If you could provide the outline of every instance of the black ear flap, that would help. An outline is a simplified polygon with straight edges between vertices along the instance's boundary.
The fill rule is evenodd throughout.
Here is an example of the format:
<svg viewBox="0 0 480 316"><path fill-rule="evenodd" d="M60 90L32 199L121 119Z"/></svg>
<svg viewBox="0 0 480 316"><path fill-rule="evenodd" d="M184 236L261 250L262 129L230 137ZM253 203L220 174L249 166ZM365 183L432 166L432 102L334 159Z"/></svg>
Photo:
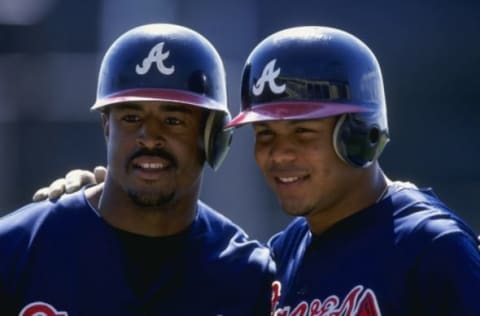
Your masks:
<svg viewBox="0 0 480 316"><path fill-rule="evenodd" d="M231 142L233 133L233 129L224 130L224 128L231 118L230 115L219 111L210 111L206 122L204 138L206 159L213 170L217 170L227 155Z"/></svg>
<svg viewBox="0 0 480 316"><path fill-rule="evenodd" d="M335 151L341 160L354 167L359 167L363 168L367 167L378 158L384 147L388 141L388 137L385 131L381 131L378 126L374 124L370 125L367 124L368 121L359 114L344 114L337 121L333 135L333 142Z"/></svg>

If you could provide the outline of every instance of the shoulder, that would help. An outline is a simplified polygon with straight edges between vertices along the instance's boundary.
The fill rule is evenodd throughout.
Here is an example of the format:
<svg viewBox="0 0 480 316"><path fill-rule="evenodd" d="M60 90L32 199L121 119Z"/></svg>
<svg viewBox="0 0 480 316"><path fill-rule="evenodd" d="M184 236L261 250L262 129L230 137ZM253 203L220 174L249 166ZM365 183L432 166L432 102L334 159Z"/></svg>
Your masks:
<svg viewBox="0 0 480 316"><path fill-rule="evenodd" d="M202 231L205 233L212 233L211 238L221 238L219 239L228 238L234 236L242 238L248 238L248 236L244 230L238 225L224 215L209 206L201 201L198 201L197 206L197 216L195 222L196 227L194 228L198 231Z"/></svg>
<svg viewBox="0 0 480 316"><path fill-rule="evenodd" d="M15 279L24 268L27 263L31 258L41 256L47 258L58 251L57 244L63 242L68 243L68 234L81 235L74 231L75 228L81 229L78 224L75 208L79 209L82 204L82 193L78 193L65 197L55 202L47 201L29 204L0 218L0 257L2 261L0 265L0 283L8 284L8 286L14 286Z"/></svg>
<svg viewBox="0 0 480 316"><path fill-rule="evenodd" d="M257 264L264 269L268 269L271 264L271 257L269 248L258 241L250 238L246 232L238 225L228 218L199 200L197 218L194 225L195 234L200 235L205 247L210 247L211 251L216 253L224 259L231 258L235 260L242 258L252 264Z"/></svg>
<svg viewBox="0 0 480 316"><path fill-rule="evenodd" d="M67 217L71 216L74 212L63 212L62 210L67 208L70 209L77 207L78 208L85 205L85 200L83 197L83 191L66 196L58 201L45 201L28 204L0 218L0 240L6 241L9 236L18 240L36 234L52 221L63 220Z"/></svg>
<svg viewBox="0 0 480 316"><path fill-rule="evenodd" d="M394 218L397 223L396 227L397 249L400 255L400 260L408 264L410 275L416 279L415 291L417 296L425 300L425 307L441 310L449 315L460 315L471 314L474 310L476 316L478 311L478 300L473 293L477 293L480 289L480 255L476 233L460 216L441 201L431 189L420 189L416 190L408 189L403 194L404 206L399 208ZM436 312L427 312L424 314L439 314ZM439 306L434 304L439 302Z"/></svg>
<svg viewBox="0 0 480 316"><path fill-rule="evenodd" d="M432 189L428 188L420 188L399 185L395 190L390 197L393 208L393 217L398 240L414 244L420 246L432 243L441 238L456 238L460 236L469 239L476 244L476 234L472 228L455 212L439 199Z"/></svg>
<svg viewBox="0 0 480 316"><path fill-rule="evenodd" d="M192 230L194 235L193 250L190 254L191 259L199 258L195 268L195 273L200 275L206 282L223 284L228 279L228 290L232 293L239 293L247 304L251 301L258 301L259 305L269 307L270 288L276 270L276 266L268 247L251 238L236 224L226 217L202 203L198 203L198 214Z"/></svg>
<svg viewBox="0 0 480 316"><path fill-rule="evenodd" d="M278 233L272 236L268 242L268 244L276 259L286 255L288 251L292 251L298 248L298 246L306 241L310 236L310 234L307 222L304 217L298 217L293 220L285 229Z"/></svg>

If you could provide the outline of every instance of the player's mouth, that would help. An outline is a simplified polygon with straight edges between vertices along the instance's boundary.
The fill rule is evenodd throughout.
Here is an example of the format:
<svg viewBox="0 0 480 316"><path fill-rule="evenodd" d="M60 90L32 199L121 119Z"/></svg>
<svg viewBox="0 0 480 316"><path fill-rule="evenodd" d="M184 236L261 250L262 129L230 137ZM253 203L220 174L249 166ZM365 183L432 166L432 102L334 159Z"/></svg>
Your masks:
<svg viewBox="0 0 480 316"><path fill-rule="evenodd" d="M296 167L285 168L277 167L273 166L269 171L270 177L277 189L286 190L292 190L303 185L310 177L310 173L303 168L294 168Z"/></svg>
<svg viewBox="0 0 480 316"><path fill-rule="evenodd" d="M165 168L165 164L163 163L151 163L145 162L147 163L143 163L135 165L137 167L144 169L148 169L155 170Z"/></svg>
<svg viewBox="0 0 480 316"><path fill-rule="evenodd" d="M159 157L153 156L140 156L132 161L133 170L135 175L145 180L153 181L158 179L165 175L165 171L166 172L172 169L172 163L165 159Z"/></svg>
<svg viewBox="0 0 480 316"><path fill-rule="evenodd" d="M292 185L299 184L306 180L309 176L307 175L300 175L296 176L274 176L274 179L277 184L282 185Z"/></svg>

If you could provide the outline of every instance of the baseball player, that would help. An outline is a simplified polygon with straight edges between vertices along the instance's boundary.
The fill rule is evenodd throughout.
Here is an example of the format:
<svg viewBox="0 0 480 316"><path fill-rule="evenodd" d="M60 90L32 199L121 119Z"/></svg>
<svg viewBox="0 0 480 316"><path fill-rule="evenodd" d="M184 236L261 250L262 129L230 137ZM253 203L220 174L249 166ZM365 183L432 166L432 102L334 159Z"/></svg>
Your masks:
<svg viewBox="0 0 480 316"><path fill-rule="evenodd" d="M276 316L337 315L349 316L358 315L480 315L480 259L476 235L468 225L436 196L432 189L420 189L413 184L389 180L380 167L378 158L389 139L385 98L381 70L373 53L361 40L346 32L328 27L297 27L278 32L266 38L253 49L245 65L242 81L242 110L226 127L252 124L255 134L255 158L264 176L287 213L297 217L287 228L272 238L269 243L277 265L277 275L272 287L272 313Z"/></svg>
<svg viewBox="0 0 480 316"><path fill-rule="evenodd" d="M337 29L324 27L297 27L275 33L258 44L247 59L242 78L242 110L226 127L233 128L252 123L255 133L255 157L267 181L275 192L285 212L297 217L288 227L269 241L277 265L276 278L272 285L272 316L335 315L350 316L411 315L480 315L480 304L477 297L480 292L480 257L475 232L429 189L421 189L411 183L388 180L377 161L389 139L385 98L381 70L373 53L362 41L350 34ZM72 191L82 181L74 171L67 180L62 180L40 195L61 193L67 188ZM90 180L101 181L101 172L97 178L90 176Z"/></svg>
<svg viewBox="0 0 480 316"><path fill-rule="evenodd" d="M5 315L36 316L113 315L268 315L270 308L270 289L274 268L267 248L252 240L235 224L203 203L198 198L204 161L217 170L228 150L231 132L222 129L230 117L226 104L226 88L223 64L213 46L201 35L184 27L167 24L152 24L135 28L120 36L105 53L99 73L97 100L91 109L101 113L109 167L103 187L89 187L53 203L47 201L28 205L0 219L0 314Z"/></svg>

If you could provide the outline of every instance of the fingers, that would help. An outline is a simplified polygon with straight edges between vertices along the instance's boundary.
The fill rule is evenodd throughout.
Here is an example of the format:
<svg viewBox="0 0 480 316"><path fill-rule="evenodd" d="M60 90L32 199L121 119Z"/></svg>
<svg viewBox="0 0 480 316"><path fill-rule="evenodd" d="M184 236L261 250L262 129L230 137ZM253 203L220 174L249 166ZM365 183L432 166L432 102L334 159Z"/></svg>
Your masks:
<svg viewBox="0 0 480 316"><path fill-rule="evenodd" d="M94 168L94 175L96 183L101 183L105 181L106 174L107 172L107 168L103 166L98 166Z"/></svg>
<svg viewBox="0 0 480 316"><path fill-rule="evenodd" d="M66 174L65 178L61 178L54 181L47 187L41 188L34 193L32 200L36 202L48 199L51 200L55 200L65 193L72 193L80 190L83 186L93 184L104 181L106 173L106 168L101 166L95 168L94 172L87 170L78 169L72 170Z"/></svg>
<svg viewBox="0 0 480 316"><path fill-rule="evenodd" d="M54 200L61 196L65 191L65 179L61 178L60 178L51 183L49 187L44 187L40 189L35 192L32 198L33 201L36 202L48 199L53 200Z"/></svg>
<svg viewBox="0 0 480 316"><path fill-rule="evenodd" d="M65 193L65 186L66 180L62 178L60 178L51 183L49 187L44 187L40 189L35 192L32 198L33 201L36 202L48 199L53 200L57 199L58 198L63 194Z"/></svg>
<svg viewBox="0 0 480 316"><path fill-rule="evenodd" d="M66 180L62 178L56 180L50 185L50 189L49 194L48 196L49 200L53 200L57 199L62 195L65 193L66 184Z"/></svg>
<svg viewBox="0 0 480 316"><path fill-rule="evenodd" d="M96 183L95 177L93 172L86 170L76 169L67 173L65 177L65 193L71 193L80 190L83 186Z"/></svg>
<svg viewBox="0 0 480 316"><path fill-rule="evenodd" d="M42 201L47 199L48 197L49 189L48 187L44 187L39 189L38 189L34 194L32 198L33 201L36 202Z"/></svg>

